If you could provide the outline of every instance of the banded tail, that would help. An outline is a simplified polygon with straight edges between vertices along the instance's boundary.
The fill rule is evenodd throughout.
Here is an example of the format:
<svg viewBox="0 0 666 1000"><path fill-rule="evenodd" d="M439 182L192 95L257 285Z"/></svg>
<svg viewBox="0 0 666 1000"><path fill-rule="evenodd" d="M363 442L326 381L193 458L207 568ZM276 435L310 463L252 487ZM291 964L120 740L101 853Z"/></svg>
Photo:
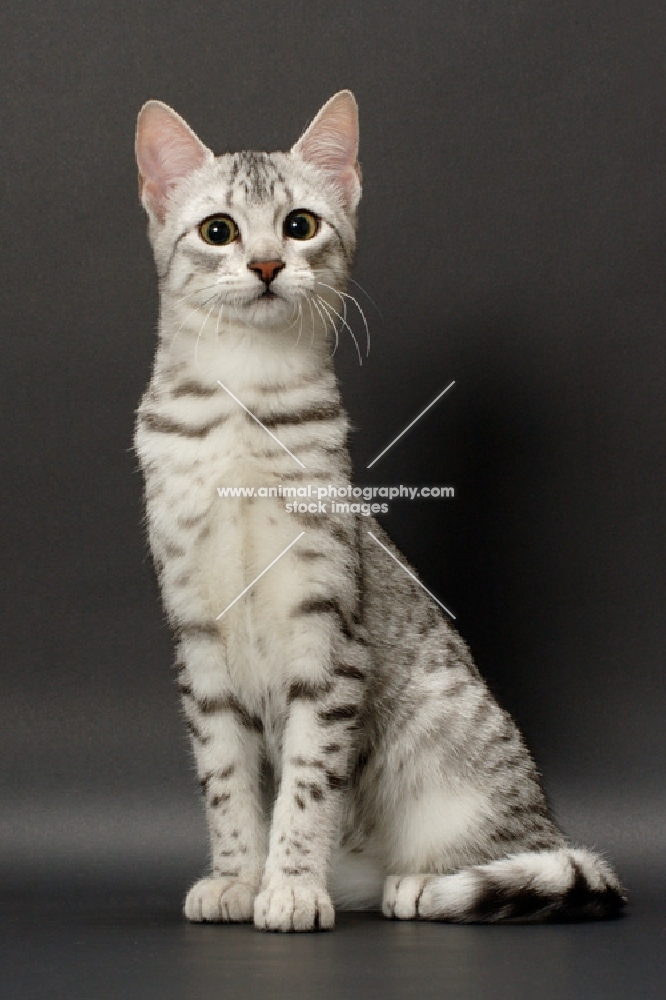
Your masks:
<svg viewBox="0 0 666 1000"><path fill-rule="evenodd" d="M389 876L385 882L383 908L384 916L402 919L424 919L463 923L574 921L592 919L608 919L619 915L627 901L625 892L614 872L601 857L586 849L564 848L556 850L519 853L497 860L469 867L448 875L427 875Z"/></svg>

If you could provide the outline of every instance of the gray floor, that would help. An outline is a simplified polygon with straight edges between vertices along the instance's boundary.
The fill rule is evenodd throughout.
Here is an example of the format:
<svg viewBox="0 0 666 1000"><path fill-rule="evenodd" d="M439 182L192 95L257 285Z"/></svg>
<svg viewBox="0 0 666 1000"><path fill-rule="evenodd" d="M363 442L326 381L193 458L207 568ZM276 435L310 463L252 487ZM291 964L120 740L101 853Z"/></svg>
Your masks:
<svg viewBox="0 0 666 1000"><path fill-rule="evenodd" d="M631 911L621 920L598 924L492 927L385 922L378 914L340 914L335 932L306 935L265 935L248 926L189 926L180 916L180 884L162 885L148 879L131 887L81 879L79 883L23 886L5 891L0 912L0 997L5 998L83 999L219 998L232 991L234 997L392 997L521 998L654 998L666 996L666 911L661 884L650 884L646 871L633 874Z"/></svg>

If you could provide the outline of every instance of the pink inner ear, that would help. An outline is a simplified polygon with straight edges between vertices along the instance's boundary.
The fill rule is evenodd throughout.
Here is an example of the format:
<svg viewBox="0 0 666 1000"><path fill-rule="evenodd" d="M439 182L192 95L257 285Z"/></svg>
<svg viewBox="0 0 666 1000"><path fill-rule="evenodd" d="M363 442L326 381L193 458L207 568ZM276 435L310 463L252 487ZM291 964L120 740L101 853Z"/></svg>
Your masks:
<svg viewBox="0 0 666 1000"><path fill-rule="evenodd" d="M212 155L185 122L168 106L156 101L152 101L142 107L137 124L136 151L142 200L146 208L163 218L169 191L178 181L205 163Z"/></svg>
<svg viewBox="0 0 666 1000"><path fill-rule="evenodd" d="M293 148L304 160L317 166L329 173L342 190L347 201L351 202L360 189L359 173L357 165L358 141L358 116L356 103L350 91L342 91L328 101Z"/></svg>

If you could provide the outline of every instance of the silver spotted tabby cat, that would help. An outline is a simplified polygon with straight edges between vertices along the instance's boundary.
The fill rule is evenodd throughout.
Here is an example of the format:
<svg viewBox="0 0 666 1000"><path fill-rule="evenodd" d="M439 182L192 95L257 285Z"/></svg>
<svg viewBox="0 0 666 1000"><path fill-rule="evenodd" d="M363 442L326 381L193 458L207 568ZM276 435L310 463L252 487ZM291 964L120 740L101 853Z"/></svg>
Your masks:
<svg viewBox="0 0 666 1000"><path fill-rule="evenodd" d="M462 641L429 597L367 532L405 562L373 517L287 511L283 497L220 496L217 488L349 483L348 423L332 366L332 339L343 318L361 186L356 102L347 90L329 100L290 152L213 155L177 114L161 102L148 102L139 114L136 145L140 185L160 282L159 340L151 381L138 409L135 444L144 475L149 540L177 650L178 683L207 808L212 871L189 890L184 913L193 921L253 921L259 929L304 931L334 926L334 908L376 908L389 917L460 922L600 918L620 912L625 894L609 865L590 850L572 848L547 811L536 767L513 720L495 702Z"/></svg>

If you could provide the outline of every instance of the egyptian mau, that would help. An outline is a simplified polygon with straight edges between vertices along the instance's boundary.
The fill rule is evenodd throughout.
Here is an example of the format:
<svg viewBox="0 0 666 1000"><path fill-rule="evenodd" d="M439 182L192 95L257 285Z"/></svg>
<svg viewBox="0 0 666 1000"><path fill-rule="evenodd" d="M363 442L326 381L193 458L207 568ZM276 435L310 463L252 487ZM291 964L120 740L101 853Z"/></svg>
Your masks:
<svg viewBox="0 0 666 1000"><path fill-rule="evenodd" d="M192 921L253 921L259 929L303 931L334 926L334 904L348 908L382 907L385 916L462 922L610 917L621 910L625 896L615 874L597 854L570 846L547 812L536 767L511 717L494 702L464 643L428 596L383 549L404 560L373 517L287 511L283 497L220 497L217 488L315 484L349 483L348 426L330 359L334 324L342 319L361 187L356 103L350 91L341 91L325 105L290 152L212 155L175 111L151 100L139 114L136 145L140 185L160 282L159 339L152 378L138 410L135 443L145 478L148 534L169 621L176 637L178 681L206 806L212 857L212 872L189 889L184 914Z"/></svg>

